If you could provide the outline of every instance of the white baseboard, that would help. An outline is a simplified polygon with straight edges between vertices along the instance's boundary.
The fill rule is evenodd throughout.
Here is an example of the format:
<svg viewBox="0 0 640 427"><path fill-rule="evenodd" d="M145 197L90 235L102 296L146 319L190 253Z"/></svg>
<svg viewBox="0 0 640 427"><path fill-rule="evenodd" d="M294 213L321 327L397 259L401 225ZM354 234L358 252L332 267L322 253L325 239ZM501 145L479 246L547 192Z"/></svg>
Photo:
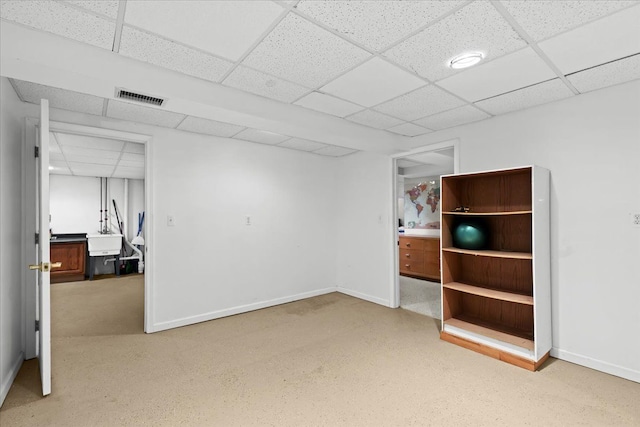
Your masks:
<svg viewBox="0 0 640 427"><path fill-rule="evenodd" d="M0 389L0 407L1 407L21 367L24 360L24 354L22 351L18 356L16 360L10 370L7 374L6 378L2 378Z"/></svg>
<svg viewBox="0 0 640 427"><path fill-rule="evenodd" d="M230 308L201 314L165 322L155 323L152 328L148 333L157 332L198 323L238 314L274 306L334 292L336 292L336 287L330 287L322 289L280 298Z"/></svg>
<svg viewBox="0 0 640 427"><path fill-rule="evenodd" d="M351 296L384 306L386 307L390 307L390 302L387 300L366 294L346 288L341 287L337 287L336 291L350 296Z"/></svg>
<svg viewBox="0 0 640 427"><path fill-rule="evenodd" d="M553 347L551 350L550 355L556 358L583 366L609 374L623 378L632 381L640 383L640 372L638 371L616 365L606 362L570 352Z"/></svg>

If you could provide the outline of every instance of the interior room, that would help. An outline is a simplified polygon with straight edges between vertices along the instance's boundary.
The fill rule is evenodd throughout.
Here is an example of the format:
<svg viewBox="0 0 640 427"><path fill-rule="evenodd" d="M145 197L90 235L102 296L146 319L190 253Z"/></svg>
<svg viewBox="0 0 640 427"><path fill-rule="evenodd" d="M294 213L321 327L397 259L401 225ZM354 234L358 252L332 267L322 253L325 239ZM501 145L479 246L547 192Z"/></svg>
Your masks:
<svg viewBox="0 0 640 427"><path fill-rule="evenodd" d="M440 240L440 175L454 174L454 147L411 155L396 159L397 174L396 195L398 200L399 244L399 304L401 308L423 314L435 319L441 319Z"/></svg>
<svg viewBox="0 0 640 427"><path fill-rule="evenodd" d="M640 167L640 1L315 1L187 2L116 0L93 1L1 1L0 12L0 425L430 425L639 425L640 416L640 316ZM134 273L133 259L103 263L117 254L84 257L93 279L48 284L57 269L50 237L89 233L113 238L121 222L126 240L143 254L144 274ZM403 308L402 280L431 283L430 313ZM402 256L418 254L431 278L403 275ZM57 197L89 195L86 215L65 223L71 203ZM73 305L57 291L78 285L100 292ZM417 216L401 217L399 195L418 189L401 203ZM84 155L93 159L85 174L73 170ZM128 176L117 171L142 166L145 175ZM106 299L124 289L117 310ZM142 212L144 245L135 244ZM99 138L77 146L75 136ZM104 234L105 212L113 234ZM116 317L136 307L136 316ZM115 218L114 198L123 218Z"/></svg>
<svg viewBox="0 0 640 427"><path fill-rule="evenodd" d="M144 273L144 257L140 248L144 246L144 145L122 141L88 136L51 132L50 140L49 175L50 213L49 230L51 241L51 262L62 261L62 267L52 267L51 277L52 283L58 283L99 279L102 275L139 274ZM102 241L110 238L112 247L93 248L95 241Z"/></svg>

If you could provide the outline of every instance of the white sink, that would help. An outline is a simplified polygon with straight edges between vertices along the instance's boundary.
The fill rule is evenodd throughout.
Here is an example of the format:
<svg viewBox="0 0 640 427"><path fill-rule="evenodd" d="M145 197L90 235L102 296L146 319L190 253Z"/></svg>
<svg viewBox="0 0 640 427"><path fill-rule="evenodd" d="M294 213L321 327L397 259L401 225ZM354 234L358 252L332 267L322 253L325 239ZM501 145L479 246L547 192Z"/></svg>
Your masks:
<svg viewBox="0 0 640 427"><path fill-rule="evenodd" d="M122 244L123 234L87 234L88 246L90 256L116 255L120 253Z"/></svg>

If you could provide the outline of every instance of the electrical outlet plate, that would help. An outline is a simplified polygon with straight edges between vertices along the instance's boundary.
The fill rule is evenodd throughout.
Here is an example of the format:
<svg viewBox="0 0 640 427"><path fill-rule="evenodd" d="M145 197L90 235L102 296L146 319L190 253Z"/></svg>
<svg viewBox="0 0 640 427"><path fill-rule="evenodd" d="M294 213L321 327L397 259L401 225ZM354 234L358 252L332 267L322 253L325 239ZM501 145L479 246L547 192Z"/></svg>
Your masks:
<svg viewBox="0 0 640 427"><path fill-rule="evenodd" d="M640 212L635 212L630 214L631 218L631 224L636 227L640 227Z"/></svg>

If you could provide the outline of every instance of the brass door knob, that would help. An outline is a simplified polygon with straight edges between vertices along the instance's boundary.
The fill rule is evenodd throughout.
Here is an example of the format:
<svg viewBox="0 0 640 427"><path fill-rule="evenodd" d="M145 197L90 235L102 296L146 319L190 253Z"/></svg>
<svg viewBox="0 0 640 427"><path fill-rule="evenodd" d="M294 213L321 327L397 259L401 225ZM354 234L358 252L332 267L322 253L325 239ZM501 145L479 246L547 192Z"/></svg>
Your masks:
<svg viewBox="0 0 640 427"><path fill-rule="evenodd" d="M62 263L60 262L48 263L43 263L45 262L38 264L30 264L29 267L30 270L38 270L42 272L49 272L52 267L58 268L62 267Z"/></svg>

